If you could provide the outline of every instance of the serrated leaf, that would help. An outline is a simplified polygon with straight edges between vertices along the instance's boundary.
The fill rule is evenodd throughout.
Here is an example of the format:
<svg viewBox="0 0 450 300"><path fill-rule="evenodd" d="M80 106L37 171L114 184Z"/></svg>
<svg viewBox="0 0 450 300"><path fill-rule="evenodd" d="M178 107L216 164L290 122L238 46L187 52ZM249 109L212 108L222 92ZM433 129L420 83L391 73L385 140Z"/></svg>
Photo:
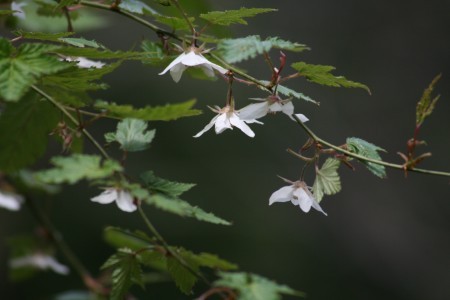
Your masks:
<svg viewBox="0 0 450 300"><path fill-rule="evenodd" d="M297 99L301 99L307 101L307 102L311 102L317 105L321 104L308 96L304 95L303 93L297 92L291 89L281 85L278 85L277 90L277 92L287 97L293 97ZM265 85L269 84L271 82L262 80L260 82L264 84Z"/></svg>
<svg viewBox="0 0 450 300"><path fill-rule="evenodd" d="M305 297L304 293L295 290L285 285L282 285L266 278L255 274L239 272L241 273L218 272L218 274L221 278L215 281L213 285L220 287L227 287L238 291L238 300L280 300L282 294L300 297Z"/></svg>
<svg viewBox="0 0 450 300"><path fill-rule="evenodd" d="M377 160L382 160L378 152L379 151L385 151L384 149L377 146L362 139L358 138L347 138L346 142L348 150L353 153L372 159ZM377 176L381 178L386 178L386 171L384 166L377 164L360 160L360 162L364 164L370 172Z"/></svg>
<svg viewBox="0 0 450 300"><path fill-rule="evenodd" d="M305 77L308 81L323 85L335 87L356 88L361 88L366 90L370 95L370 89L366 85L356 82L348 80L342 76L336 76L331 73L336 68L332 66L307 64L303 62L297 62L291 65L291 66L298 71L300 75Z"/></svg>
<svg viewBox="0 0 450 300"><path fill-rule="evenodd" d="M40 40L45 41L60 42L60 38L62 38L70 36L74 34L73 32L50 33L40 32L27 32L22 30L18 30L13 33L16 35L22 37L26 39Z"/></svg>
<svg viewBox="0 0 450 300"><path fill-rule="evenodd" d="M194 116L201 114L201 110L191 109L197 101L193 99L185 102L174 104L167 104L163 106L147 106L143 108L136 109L130 105L118 105L114 103L109 103L101 101L96 102L95 108L105 110L108 116L120 118L134 118L149 121L164 121L175 120L182 117Z"/></svg>
<svg viewBox="0 0 450 300"><path fill-rule="evenodd" d="M320 169L316 169L316 178L313 187L313 193L316 200L319 203L322 199L324 194L329 195L335 194L341 190L341 184L339 175L337 171L340 165L340 161L336 159L332 158L327 158L327 159Z"/></svg>
<svg viewBox="0 0 450 300"><path fill-rule="evenodd" d="M127 118L119 122L117 126L117 131L114 133L109 133L105 135L107 142L117 142L121 145L121 149L125 151L132 152L141 151L146 149L150 147L150 144L153 139L155 135L155 130L151 130L147 131L148 124L142 120L134 119Z"/></svg>
<svg viewBox="0 0 450 300"><path fill-rule="evenodd" d="M440 95L437 96L432 99L431 95L434 89L436 84L439 80L441 77L441 73L434 78L430 84L427 89L425 89L421 98L417 104L416 109L416 127L420 127L426 118L431 115L435 107L436 103L440 97Z"/></svg>
<svg viewBox="0 0 450 300"><path fill-rule="evenodd" d="M140 175L142 180L150 190L154 192L158 192L166 195L170 197L178 197L183 193L191 189L196 184L186 183L182 183L170 181L156 176L153 171L148 171Z"/></svg>
<svg viewBox="0 0 450 300"><path fill-rule="evenodd" d="M140 265L137 259L135 254L130 249L124 248L121 249L115 254L109 258L101 268L103 269L107 269L111 268L112 270L111 278L112 282L112 287L110 297L110 299L117 300L122 300L130 288L133 284L137 284L143 287L142 276L142 270Z"/></svg>
<svg viewBox="0 0 450 300"><path fill-rule="evenodd" d="M174 30L189 30L190 28L189 24L187 23L185 19L176 17L159 15L155 16L155 20L160 23L166 25L170 27ZM195 21L195 17L189 17L189 20L192 25Z"/></svg>
<svg viewBox="0 0 450 300"><path fill-rule="evenodd" d="M49 139L49 134L56 126L60 117L60 113L47 101L41 101L41 97L34 93L28 93L20 102L7 104L5 109L0 116L0 171L9 173L31 165L40 157L45 153Z"/></svg>
<svg viewBox="0 0 450 300"><path fill-rule="evenodd" d="M252 17L259 14L264 13L277 11L277 9L267 8L245 8L243 7L238 10L217 11L209 12L205 14L201 14L200 17L204 19L213 24L227 26L233 24L241 24L246 25L248 24L244 18Z"/></svg>
<svg viewBox="0 0 450 300"><path fill-rule="evenodd" d="M238 268L239 267L235 264L231 263L218 257L217 255L208 253L193 254L192 252L188 251L187 250L183 256L185 256L189 255L190 259L197 264L202 267L206 267L214 269L229 270L234 270Z"/></svg>
<svg viewBox="0 0 450 300"><path fill-rule="evenodd" d="M125 59L129 60L136 59L141 59L145 57L143 53L139 52L127 51L111 51L106 49L100 48L86 48L66 47L62 47L55 50L55 53L65 56L74 57L83 57L93 59Z"/></svg>
<svg viewBox="0 0 450 300"><path fill-rule="evenodd" d="M101 157L94 155L75 154L65 157L60 156L51 158L51 162L55 165L55 168L37 172L35 175L37 179L47 183L59 184L60 183L66 183L73 184L83 179L88 179L88 180L104 178L111 176L114 172L123 170L118 162L110 160L101 161Z"/></svg>
<svg viewBox="0 0 450 300"><path fill-rule="evenodd" d="M292 51L299 52L309 49L308 47L302 44L294 43L280 39L277 37L270 37L263 40L257 34L243 38L231 39L224 39L220 41L217 48L223 58L229 63L236 63L269 52L273 48Z"/></svg>
<svg viewBox="0 0 450 300"><path fill-rule="evenodd" d="M86 47L97 48L105 49L105 47L97 42L93 40L87 40L83 38L76 38L62 37L58 39L58 40L62 42L73 46L82 48Z"/></svg>
<svg viewBox="0 0 450 300"><path fill-rule="evenodd" d="M141 45L142 50L146 53L144 53L146 59L148 59L158 61L162 61L165 57L163 50L160 44L148 40L144 40Z"/></svg>
<svg viewBox="0 0 450 300"><path fill-rule="evenodd" d="M160 15L157 11L153 9L145 3L141 1L135 0L121 0L120 3L119 8L121 9L129 12L144 15L142 14Z"/></svg>
<svg viewBox="0 0 450 300"><path fill-rule="evenodd" d="M17 101L27 92L31 85L35 84L42 75L47 75L55 73L71 66L70 65L59 61L57 58L46 54L58 48L57 46L36 43L32 44L23 44L16 50L8 40L0 38L0 97L7 101Z"/></svg>
<svg viewBox="0 0 450 300"><path fill-rule="evenodd" d="M197 281L197 277L189 270L185 267L176 259L172 257L167 257L167 269L169 273L175 282L177 286L182 292L186 294L190 294L193 287ZM188 261L186 261L196 272L198 268Z"/></svg>
<svg viewBox="0 0 450 300"><path fill-rule="evenodd" d="M139 231L131 232L127 230L115 227L108 227L104 229L104 233L103 237L107 243L117 248L129 248L135 251L150 247L152 246L151 242L150 244L151 238L144 233Z"/></svg>

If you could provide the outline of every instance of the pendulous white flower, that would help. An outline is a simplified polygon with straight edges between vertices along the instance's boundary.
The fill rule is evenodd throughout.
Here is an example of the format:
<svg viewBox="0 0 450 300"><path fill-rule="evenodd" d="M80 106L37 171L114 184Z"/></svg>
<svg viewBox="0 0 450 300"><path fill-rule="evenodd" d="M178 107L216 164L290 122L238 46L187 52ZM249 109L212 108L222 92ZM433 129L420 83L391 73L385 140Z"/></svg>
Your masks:
<svg viewBox="0 0 450 300"><path fill-rule="evenodd" d="M106 190L99 195L95 197L91 198L91 201L100 203L101 204L107 204L111 203L115 201L117 205L122 211L129 212L134 212L137 208L136 204L134 203L134 199L132 195L128 192L122 189L111 188L107 188Z"/></svg>
<svg viewBox="0 0 450 300"><path fill-rule="evenodd" d="M41 253L35 253L33 254L16 258L11 260L9 264L11 268L16 268L31 267L39 269L44 270L50 269L56 273L63 275L67 275L70 271L68 267L60 263L53 257L49 255Z"/></svg>
<svg viewBox="0 0 450 300"><path fill-rule="evenodd" d="M222 67L209 61L201 53L201 49L192 47L186 52L184 52L180 55L167 66L159 75L162 75L166 73L170 70L170 74L175 82L179 82L184 71L188 67L199 67L203 70L206 75L210 77L214 77L214 70L216 70L222 74L229 72Z"/></svg>
<svg viewBox="0 0 450 300"><path fill-rule="evenodd" d="M202 130L194 136L195 138L199 137L214 126L216 134L220 134L227 129L233 129L233 127L237 127L249 137L254 137L255 135L254 133L246 123L255 123L264 124L256 120L242 120L236 112L231 106L226 106L223 108L217 107L215 108L208 107L213 111L219 114L213 118L208 125L205 126L203 130Z"/></svg>
<svg viewBox="0 0 450 300"><path fill-rule="evenodd" d="M251 98L253 100L263 101L259 103L254 103L247 106L238 111L239 117L243 120L254 119L258 119L270 113L282 112L287 115L293 120L296 121L292 116L294 113L294 106L292 103L291 98L284 100L275 95L272 95L265 99L257 98ZM301 121L305 122L309 120L307 117L302 114L297 114Z"/></svg>
<svg viewBox="0 0 450 300"><path fill-rule="evenodd" d="M24 200L24 198L20 195L12 193L0 192L0 207L8 209L8 210L17 211L19 210Z"/></svg>
<svg viewBox="0 0 450 300"><path fill-rule="evenodd" d="M322 209L319 204L315 199L313 195L304 181L300 181L292 182L284 180L292 184L288 186L285 186L274 192L271 196L269 200L269 206L276 202L286 202L291 201L295 205L300 207L303 212L309 212L312 207L318 211L322 212L323 214L327 215Z"/></svg>
<svg viewBox="0 0 450 300"><path fill-rule="evenodd" d="M102 68L105 64L105 63L98 61L94 61L87 59L83 57L65 57L64 60L66 61L73 62L77 62L77 66L80 68Z"/></svg>
<svg viewBox="0 0 450 300"><path fill-rule="evenodd" d="M27 5L27 3L21 2L20 3L13 1L11 4L11 10L14 11L13 16L14 16L20 19L25 19L26 17L25 13L22 8L23 7Z"/></svg>

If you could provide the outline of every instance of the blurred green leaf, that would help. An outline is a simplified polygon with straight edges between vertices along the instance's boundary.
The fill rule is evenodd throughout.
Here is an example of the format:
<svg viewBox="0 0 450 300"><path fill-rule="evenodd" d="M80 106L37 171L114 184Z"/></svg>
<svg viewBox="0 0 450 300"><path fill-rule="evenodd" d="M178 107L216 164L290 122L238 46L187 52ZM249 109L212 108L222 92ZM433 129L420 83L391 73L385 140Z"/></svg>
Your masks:
<svg viewBox="0 0 450 300"><path fill-rule="evenodd" d="M16 11L11 10L0 10L0 16L9 15L15 14L13 13Z"/></svg>
<svg viewBox="0 0 450 300"><path fill-rule="evenodd" d="M76 38L62 37L57 40L63 42L72 46L83 48L86 47L98 48L105 49L105 47L97 42L93 40L87 40L83 38Z"/></svg>
<svg viewBox="0 0 450 300"><path fill-rule="evenodd" d="M435 107L436 103L440 97L440 95L437 96L432 99L431 95L435 87L435 86L441 77L441 73L434 78L430 84L427 89L425 89L421 98L417 104L416 109L416 127L420 127L426 118L431 115Z"/></svg>
<svg viewBox="0 0 450 300"><path fill-rule="evenodd" d="M71 66L60 61L55 57L46 54L58 48L57 46L36 43L30 44L23 44L16 50L7 39L0 38L0 97L7 101L17 101L27 92L31 85L35 84L41 76L55 73Z"/></svg>
<svg viewBox="0 0 450 300"><path fill-rule="evenodd" d="M379 151L385 151L384 149L377 146L362 139L352 137L354 138L347 138L346 142L348 150L353 153L372 159L377 160L382 160L378 152ZM370 172L377 176L381 178L386 178L386 171L384 166L377 164L360 160L360 162L364 164Z"/></svg>
<svg viewBox="0 0 450 300"><path fill-rule="evenodd" d="M55 165L55 168L47 170L36 172L35 175L37 179L47 183L59 184L60 183L66 183L73 184L83 179L98 179L111 176L114 172L123 170L120 164L115 161L109 160L105 160L102 164L100 156L80 154L75 154L65 157L60 156L51 158L51 162Z"/></svg>
<svg viewBox="0 0 450 300"><path fill-rule="evenodd" d="M86 291L80 290L69 290L71 291L67 291L60 293L53 298L51 299L56 300L100 300L94 293Z"/></svg>
<svg viewBox="0 0 450 300"><path fill-rule="evenodd" d="M121 146L122 150L131 152L142 151L149 148L150 144L153 139L155 135L155 130L147 131L148 124L141 120L135 119L131 119L127 118L119 122L117 126L117 131L114 133L107 133L105 137L108 143L114 142L118 142Z"/></svg>
<svg viewBox="0 0 450 300"><path fill-rule="evenodd" d="M49 102L41 100L40 96L34 93L28 93L20 102L12 103L8 103L5 109L0 116L0 170L3 172L12 172L33 164L37 159L43 155L47 147L49 138L49 134L56 126L59 120L60 114Z"/></svg>
<svg viewBox="0 0 450 300"><path fill-rule="evenodd" d="M74 34L73 32L50 33L42 32L29 32L19 29L19 30L12 32L17 36L18 36L22 37L26 39L40 40L44 41L61 42L60 38L62 38L70 36Z"/></svg>
<svg viewBox="0 0 450 300"><path fill-rule="evenodd" d="M193 287L197 281L197 277L189 270L184 266L176 259L172 257L167 257L167 269L169 273L175 282L177 286L182 292L186 294L190 294ZM186 263L190 265L193 270L198 271L198 266L194 266L189 260L184 259Z"/></svg>
<svg viewBox="0 0 450 300"><path fill-rule="evenodd" d="M231 39L224 39L219 42L217 48L223 58L230 63L235 63L252 58L262 54L267 53L273 48L298 52L310 49L306 45L283 40L276 37L270 37L263 40L257 34L243 38Z"/></svg>
<svg viewBox="0 0 450 300"><path fill-rule="evenodd" d="M313 194L317 202L320 202L322 199L324 194L329 195L335 194L341 190L341 184L339 175L337 171L340 165L340 161L336 159L332 158L327 158L327 159L320 170L316 169L316 176L315 181L313 187Z"/></svg>
<svg viewBox="0 0 450 300"><path fill-rule="evenodd" d="M295 290L285 285L281 285L264 277L255 274L239 272L241 273L218 272L220 278L214 282L214 285L220 287L227 287L237 291L239 300L280 300L282 294L300 297L305 297L304 293Z"/></svg>
<svg viewBox="0 0 450 300"><path fill-rule="evenodd" d="M174 120L183 117L193 116L201 114L201 110L193 109L192 108L197 101L193 99L185 102L174 104L167 104L163 106L147 106L143 108L136 109L130 105L118 105L114 103L110 103L99 101L94 104L95 108L105 110L108 116L120 118L134 118L149 121L165 121Z"/></svg>
<svg viewBox="0 0 450 300"><path fill-rule="evenodd" d="M142 180L151 191L161 193L166 195L170 197L178 197L183 193L191 189L196 184L186 183L182 183L170 181L156 176L153 171L148 171L140 175Z"/></svg>
<svg viewBox="0 0 450 300"><path fill-rule="evenodd" d="M283 95L287 97L293 97L297 99L301 99L307 101L307 102L311 102L317 105L321 104L308 96L304 95L303 93L297 92L291 89L281 85L278 85L277 90L278 93ZM269 84L271 82L262 80L260 82L264 84L265 85Z"/></svg>
<svg viewBox="0 0 450 300"><path fill-rule="evenodd" d="M188 24L185 19L176 17L169 16L157 15L158 16L154 16L156 21L162 24L166 25L170 27L174 30L189 30L190 28ZM195 17L189 17L189 21L190 21L192 25L195 21Z"/></svg>
<svg viewBox="0 0 450 300"><path fill-rule="evenodd" d="M144 2L136 0L121 0L120 2L119 9L124 10L132 13L144 15L143 14L159 15L159 13Z"/></svg>
<svg viewBox="0 0 450 300"><path fill-rule="evenodd" d="M244 18L252 17L262 13L272 12L277 11L277 9L267 8L245 8L243 7L238 10L218 11L209 12L205 14L200 14L200 18L202 18L213 24L227 26L233 24L241 24L246 25L248 24Z"/></svg>
<svg viewBox="0 0 450 300"><path fill-rule="evenodd" d="M65 6L69 6L74 4L78 2L80 0L59 0L57 5L56 8L57 9L59 9Z"/></svg>
<svg viewBox="0 0 450 300"><path fill-rule="evenodd" d="M139 284L143 289L142 274L142 270L140 265L136 258L136 255L131 250L126 248L118 249L118 252L109 258L101 268L102 269L112 269L111 279L112 281L112 287L110 297L110 299L115 300L123 300L126 294L130 288L133 284Z"/></svg>
<svg viewBox="0 0 450 300"><path fill-rule="evenodd" d="M135 251L142 250L140 249L152 247L151 240L153 240L144 233L140 231L136 231L132 232L128 230L115 227L106 227L104 230L104 238L107 243L117 248L129 248Z"/></svg>
<svg viewBox="0 0 450 300"><path fill-rule="evenodd" d="M298 71L300 75L305 77L308 81L323 85L335 87L356 88L361 88L366 90L370 95L370 90L366 85L356 82L348 80L342 76L336 76L330 73L336 68L332 66L322 65L317 65L309 64L302 62L296 62L291 66Z"/></svg>

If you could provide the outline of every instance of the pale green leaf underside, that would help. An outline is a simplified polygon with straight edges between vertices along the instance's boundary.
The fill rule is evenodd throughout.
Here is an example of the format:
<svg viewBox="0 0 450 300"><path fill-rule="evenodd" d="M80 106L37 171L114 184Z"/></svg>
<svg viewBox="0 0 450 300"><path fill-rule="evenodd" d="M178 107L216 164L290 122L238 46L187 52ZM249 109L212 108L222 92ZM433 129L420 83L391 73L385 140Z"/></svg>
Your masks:
<svg viewBox="0 0 450 300"><path fill-rule="evenodd" d="M379 151L385 151L384 149L377 146L362 139L352 137L354 138L347 138L346 142L348 150L354 153L371 159L378 160L382 160L378 152ZM377 176L381 178L386 178L386 171L384 166L377 164L360 160L360 162L364 164L370 172Z"/></svg>
<svg viewBox="0 0 450 300"><path fill-rule="evenodd" d="M252 17L262 13L277 11L277 9L267 8L245 8L243 7L238 10L218 11L209 12L205 14L201 14L200 17L206 20L211 23L218 25L222 25L227 26L233 24L240 24L247 25L248 23L244 18Z"/></svg>
<svg viewBox="0 0 450 300"><path fill-rule="evenodd" d="M293 64L292 63L292 67L299 72L300 75L305 77L308 81L323 85L335 87L356 88L360 88L365 89L369 94L370 92L369 88L366 85L356 82L348 80L342 76L336 76L331 73L336 68L332 66L307 64L303 62L297 62Z"/></svg>
<svg viewBox="0 0 450 300"><path fill-rule="evenodd" d="M282 299L282 294L300 297L305 297L304 293L295 290L285 285L282 285L266 278L255 274L239 272L240 273L220 272L218 274L220 278L214 282L214 285L220 287L228 287L237 291L239 295L239 300L278 300Z"/></svg>
<svg viewBox="0 0 450 300"><path fill-rule="evenodd" d="M174 104L169 104L162 106L148 106L136 109L130 105L118 105L114 103L109 103L101 101L96 102L95 107L98 109L106 110L108 116L120 118L134 118L149 121L164 121L175 120L182 117L194 116L201 114L201 110L191 109L196 102L196 100L190 100L185 102Z"/></svg>
<svg viewBox="0 0 450 300"><path fill-rule="evenodd" d="M339 175L337 171L340 165L340 161L336 159L332 158L328 158L322 166L321 169L316 171L316 178L313 187L313 193L316 200L319 203L322 199L324 194L329 195L335 194L341 190L341 184Z"/></svg>
<svg viewBox="0 0 450 300"><path fill-rule="evenodd" d="M126 118L118 123L116 133L109 133L105 135L107 142L117 142L121 145L121 149L125 151L132 152L141 151L146 149L150 147L150 144L153 139L155 135L155 130L147 130L148 124L143 121L138 119L134 119Z"/></svg>
<svg viewBox="0 0 450 300"><path fill-rule="evenodd" d="M55 168L47 170L41 171L35 173L36 178L41 181L54 184L65 183L73 184L83 179L88 179L88 180L104 178L111 176L114 172L123 170L119 163L111 160L107 160L102 163L100 156L79 154L75 154L65 157L60 156L52 158L51 161Z"/></svg>
<svg viewBox="0 0 450 300"><path fill-rule="evenodd" d="M159 15L159 13L144 2L136 0L121 0L123 1L120 1L119 9L124 10L132 13L144 15L143 14Z"/></svg>
<svg viewBox="0 0 450 300"><path fill-rule="evenodd" d="M292 51L299 52L309 49L306 45L283 40L276 37L269 37L262 41L259 35L253 35L244 38L230 39L225 39L220 41L217 48L223 58L230 63L237 63L257 56L269 52L273 48Z"/></svg>

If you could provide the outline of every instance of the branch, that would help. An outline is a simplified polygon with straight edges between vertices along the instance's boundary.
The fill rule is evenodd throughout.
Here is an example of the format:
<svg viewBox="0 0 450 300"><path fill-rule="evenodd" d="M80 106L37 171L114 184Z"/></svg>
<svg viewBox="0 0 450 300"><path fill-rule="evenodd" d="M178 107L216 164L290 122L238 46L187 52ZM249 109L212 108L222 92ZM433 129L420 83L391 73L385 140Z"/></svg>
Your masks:
<svg viewBox="0 0 450 300"><path fill-rule="evenodd" d="M319 137L313 132L302 122L300 120L294 113L293 116L297 122L308 135L317 142L318 142L331 148L350 157L352 157L361 161L369 162L387 167L394 169L398 169L403 171L405 170L403 165L391 163L383 161L373 159L353 153L333 144L330 143L324 140ZM415 168L409 168L406 170L413 172L441 176L450 177L450 172L447 172L431 170Z"/></svg>

